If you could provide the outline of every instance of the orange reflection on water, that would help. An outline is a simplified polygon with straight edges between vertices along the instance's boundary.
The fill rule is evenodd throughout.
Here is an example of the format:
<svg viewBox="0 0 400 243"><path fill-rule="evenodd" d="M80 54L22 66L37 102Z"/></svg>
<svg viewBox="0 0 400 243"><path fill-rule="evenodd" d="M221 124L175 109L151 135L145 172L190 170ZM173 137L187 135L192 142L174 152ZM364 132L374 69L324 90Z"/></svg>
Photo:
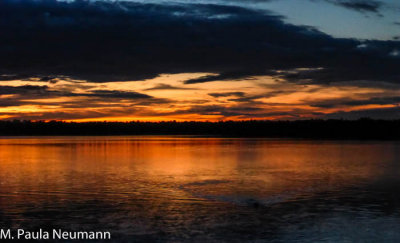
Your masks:
<svg viewBox="0 0 400 243"><path fill-rule="evenodd" d="M244 225L261 222L250 227L255 234L272 223L273 230L277 227L287 227L281 221L282 215L289 218L301 217L295 222L302 222L302 215L320 216L314 212L315 207L331 207L330 200L345 204L344 197L362 204L369 192L362 193L365 184L383 181L399 177L398 163L400 150L398 142L332 142L289 140L208 138L203 137L116 137L58 137L0 138L0 224L8 227L29 229L44 227L69 229L112 230L114 234L139 237L152 234L157 240L168 235L182 239L193 233L202 237L207 234L232 234ZM295 207L308 213L301 215L284 205L290 202L295 203ZM226 230L220 230L221 225L226 225ZM319 193L324 193L321 200ZM354 200L354 195L361 195Z"/></svg>
<svg viewBox="0 0 400 243"><path fill-rule="evenodd" d="M222 185L226 189L232 190L241 183L258 186L258 193L270 193L282 190L290 190L294 187L312 187L325 180L335 186L350 182L359 178L368 178L379 176L379 161L382 157L389 159L396 154L394 150L396 145L357 144L347 143L320 143L301 141L228 139L218 138L141 137L61 137L51 138L0 139L0 163L1 193L31 191L52 191L73 193L86 191L95 193L104 192L134 191L137 182L155 185L163 184L171 190L180 191L179 185L207 180L222 180L231 182L213 186L217 188ZM153 192L157 193L156 187Z"/></svg>

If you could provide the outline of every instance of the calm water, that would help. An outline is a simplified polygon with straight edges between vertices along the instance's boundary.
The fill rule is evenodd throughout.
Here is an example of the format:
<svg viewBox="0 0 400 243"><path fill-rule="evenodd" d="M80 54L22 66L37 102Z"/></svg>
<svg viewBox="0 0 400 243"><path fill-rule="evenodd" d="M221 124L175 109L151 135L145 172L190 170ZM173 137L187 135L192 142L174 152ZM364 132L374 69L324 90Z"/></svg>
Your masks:
<svg viewBox="0 0 400 243"><path fill-rule="evenodd" d="M34 138L0 138L0 228L50 229L59 228L70 230L111 230L114 241L225 242L267 241L274 242L400 242L400 142L331 142L286 140L159 137L40 137Z"/></svg>

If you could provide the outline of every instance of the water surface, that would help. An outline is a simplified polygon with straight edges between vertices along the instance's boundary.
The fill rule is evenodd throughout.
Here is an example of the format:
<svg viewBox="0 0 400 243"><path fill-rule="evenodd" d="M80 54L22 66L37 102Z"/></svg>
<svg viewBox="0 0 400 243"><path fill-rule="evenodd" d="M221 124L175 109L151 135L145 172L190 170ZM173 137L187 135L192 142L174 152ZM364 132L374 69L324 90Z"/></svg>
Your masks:
<svg viewBox="0 0 400 243"><path fill-rule="evenodd" d="M66 230L111 231L114 241L206 242L244 242L248 241L297 242L400 242L400 142L362 142L249 139L174 137L118 137L56 137L0 138L0 228L50 229L61 228Z"/></svg>

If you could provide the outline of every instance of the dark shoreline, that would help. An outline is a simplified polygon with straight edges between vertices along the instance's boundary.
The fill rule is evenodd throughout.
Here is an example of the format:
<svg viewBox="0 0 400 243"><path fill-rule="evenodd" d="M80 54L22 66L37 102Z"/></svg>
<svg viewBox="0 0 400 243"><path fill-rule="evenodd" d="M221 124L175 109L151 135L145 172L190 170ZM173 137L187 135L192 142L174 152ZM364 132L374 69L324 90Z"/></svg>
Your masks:
<svg viewBox="0 0 400 243"><path fill-rule="evenodd" d="M382 120L360 119L358 120L309 120L287 121L234 121L212 122L176 122L174 121L164 122L87 122L81 123L57 121L0 121L0 136L56 136L71 135L75 136L116 135L180 135L230 137L273 138L327 139L356 140L400 140L400 120Z"/></svg>

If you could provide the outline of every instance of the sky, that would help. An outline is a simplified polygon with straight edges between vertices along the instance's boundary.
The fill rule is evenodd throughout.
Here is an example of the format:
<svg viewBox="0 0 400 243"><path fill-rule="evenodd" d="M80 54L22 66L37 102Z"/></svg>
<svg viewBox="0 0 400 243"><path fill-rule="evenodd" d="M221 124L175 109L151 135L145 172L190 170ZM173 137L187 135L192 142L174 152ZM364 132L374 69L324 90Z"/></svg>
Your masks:
<svg viewBox="0 0 400 243"><path fill-rule="evenodd" d="M400 119L400 2L396 0L164 0L99 1L71 0L67 1L47 0L0 0L0 119L88 121L137 121L187 120L208 121L261 119L276 120L320 119L357 119L367 117L378 119Z"/></svg>

